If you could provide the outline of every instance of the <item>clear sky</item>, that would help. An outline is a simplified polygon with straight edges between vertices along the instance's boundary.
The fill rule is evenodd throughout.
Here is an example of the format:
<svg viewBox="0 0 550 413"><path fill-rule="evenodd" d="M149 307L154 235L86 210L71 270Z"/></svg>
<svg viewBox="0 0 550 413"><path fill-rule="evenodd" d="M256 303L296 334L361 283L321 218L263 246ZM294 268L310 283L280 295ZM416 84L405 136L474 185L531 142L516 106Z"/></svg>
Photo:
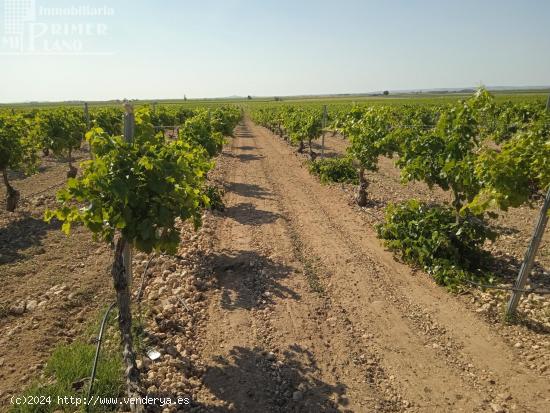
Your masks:
<svg viewBox="0 0 550 413"><path fill-rule="evenodd" d="M0 0L0 102L42 100L149 98L215 97L235 95L282 95L367 92L371 91L475 86L481 83L490 86L531 86L550 85L550 0L293 0L149 0L35 0L35 15L19 25L22 49L13 48L13 33L6 29L13 16L13 3L22 4L33 0ZM107 7L115 13L111 16L47 16L46 8L71 6ZM73 33L87 23L87 33Z"/></svg>

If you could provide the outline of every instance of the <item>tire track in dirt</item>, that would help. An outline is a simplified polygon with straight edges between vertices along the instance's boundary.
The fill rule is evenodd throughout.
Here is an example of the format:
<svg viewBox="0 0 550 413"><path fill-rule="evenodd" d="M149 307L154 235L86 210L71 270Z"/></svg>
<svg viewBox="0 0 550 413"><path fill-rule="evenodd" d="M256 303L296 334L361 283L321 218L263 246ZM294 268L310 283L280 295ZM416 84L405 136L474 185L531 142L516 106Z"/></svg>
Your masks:
<svg viewBox="0 0 550 413"><path fill-rule="evenodd" d="M351 209L341 200L330 197L326 203L325 193L317 197L311 187L316 185L307 172L299 167L299 161L278 141L274 141L265 135L266 147L271 146L268 158L279 165L272 165L271 170L288 171L288 176L284 181L279 174L276 185L281 185L277 193L284 197L293 197L283 204L292 206L288 212L305 241L324 261L324 267L329 269L329 296L339 303L342 309L351 307L354 303L366 302L364 307L355 308L355 319L353 323L359 330L367 332L369 346L382 356L382 365L386 365L389 371L394 371L393 378L401 376L401 383L409 394L403 403L403 407L407 407L412 399L418 407L430 410L434 408L443 409L448 405L453 405L455 399L463 399L462 404L469 411L482 404L481 397L470 400L471 387L461 381L457 372L450 372L444 360L434 360L432 348L425 348L424 343L403 321L402 315L395 307L395 303L387 302L387 293L376 286L380 283L377 269L372 260L365 260L363 251L372 248L372 244L357 246L350 243L355 231L345 232L346 228L342 228L342 220L353 220L352 216L346 211ZM294 167L280 165L284 158L276 159L276 153L287 152L287 157L296 161ZM450 386L444 384L440 378L451 376L454 384ZM359 288L360 294L355 291L349 294L347 290L351 282ZM419 389L414 385L419 377L425 386ZM363 274L367 269L372 281L367 283ZM404 368L412 374L407 378L403 373ZM338 281L347 286L341 291ZM402 357L395 360L395 354L402 354ZM333 223L335 218L340 221L338 226ZM333 211L333 217L329 216L328 211ZM263 131L255 129L261 135Z"/></svg>
<svg viewBox="0 0 550 413"><path fill-rule="evenodd" d="M458 367L457 376L480 390L482 405L486 407L498 393L508 395L510 388L519 389L517 402L525 410L538 411L548 404L548 389L542 378L518 366L509 348L482 323L470 314L466 314L459 303L440 289L431 285L422 285L412 277L409 269L395 262L390 254L382 249L372 230L363 227L360 219L343 201L340 193L333 188L320 186L303 168L295 168L297 179L280 193L290 193L293 185L303 184L296 193L306 193L311 199L310 204L319 207L314 209L324 213L326 227L330 227L332 236L341 234L340 241L349 247L350 255L360 264L359 268L372 268L370 283L364 281L365 272L359 278L354 268L340 279L341 283L351 282L350 278L363 285L362 298L378 289L377 300L385 301L382 313L393 307L398 309L401 317L410 321L410 333L415 334L415 329L425 329L425 334L419 334L420 339L424 337L428 345L450 366ZM264 135L274 148L273 152L284 152L283 144L262 128L256 128L257 134ZM524 398L519 396L537 393L532 387L535 382L542 393L533 400L528 396ZM460 405L464 405L464 394L457 392L456 397ZM398 338L398 334L392 334L385 338L388 343ZM324 238L319 233L312 242ZM337 268L333 262L327 268ZM324 251L332 251L329 244ZM353 300L353 294L348 294L348 299ZM302 216L298 209L296 217ZM532 401L539 403L530 407ZM392 324L400 323L397 318ZM431 373L436 377L445 377ZM280 169L287 171L289 167ZM429 313L421 309L428 309Z"/></svg>
<svg viewBox="0 0 550 413"><path fill-rule="evenodd" d="M361 216L348 205L338 189L322 186L308 174L290 148L264 129L246 121L238 130L227 157L231 159L228 177L227 218L220 219L213 268L220 281L221 290L211 302L208 325L205 334L208 343L203 354L205 359L212 358L210 369L220 373L220 362L230 374L218 374L205 381L213 394L215 386L225 386L225 395L217 392L210 406L215 407L222 402L238 411L427 411L492 411L502 406L519 411L543 411L548 404L548 387L543 378L516 365L513 352L484 324L467 312L460 302L426 281L415 278L408 267L395 262L390 254L383 250L371 229L365 226ZM319 281L319 289L312 288L312 278ZM252 363L242 363L244 353ZM258 391L258 383L266 385Z"/></svg>
<svg viewBox="0 0 550 413"><path fill-rule="evenodd" d="M243 127L238 129L229 156L234 159L229 168L226 219L220 225L213 267L219 278L220 292L211 302L203 359L221 360L234 366L231 374L209 379L208 370L218 372L220 367L214 361L208 369L204 380L211 393L220 385L229 396L218 398L233 405L236 411L339 411L362 411L376 408L387 411L396 411L396 395L384 373L378 366L377 357L366 348L360 353L360 345L352 352L347 351L357 339L346 322L337 322L329 299L311 291L301 272L305 271L300 259L305 254L296 243L297 235L289 224L265 168L265 159L256 152L262 147ZM262 366L268 361L275 370L275 381L269 383L273 389L258 389L258 383L265 383ZM243 352L258 361L253 368L241 362ZM346 393L361 395L359 400L351 400ZM212 409L219 405L219 401L209 404ZM207 402L212 394L203 396Z"/></svg>

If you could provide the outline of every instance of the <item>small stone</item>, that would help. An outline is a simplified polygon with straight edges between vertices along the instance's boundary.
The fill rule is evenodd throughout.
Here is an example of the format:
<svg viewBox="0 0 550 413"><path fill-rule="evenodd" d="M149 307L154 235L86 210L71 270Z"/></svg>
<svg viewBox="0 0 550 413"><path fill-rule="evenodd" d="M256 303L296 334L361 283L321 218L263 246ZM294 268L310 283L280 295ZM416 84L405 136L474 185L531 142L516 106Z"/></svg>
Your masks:
<svg viewBox="0 0 550 413"><path fill-rule="evenodd" d="M272 352L268 352L266 356L266 359L270 361L274 361L276 359L276 355Z"/></svg>
<svg viewBox="0 0 550 413"><path fill-rule="evenodd" d="M11 308L11 313L15 315L22 315L25 311L26 305L27 304L23 302Z"/></svg>
<svg viewBox="0 0 550 413"><path fill-rule="evenodd" d="M141 360L142 366L145 370L149 370L151 367L152 362L150 358L146 357L145 357Z"/></svg>
<svg viewBox="0 0 550 413"><path fill-rule="evenodd" d="M177 349L173 346L169 345L170 346L166 346L165 350L166 354L170 355L175 358L179 356Z"/></svg>
<svg viewBox="0 0 550 413"><path fill-rule="evenodd" d="M523 344L520 342L516 342L514 345L515 348L519 349L523 348Z"/></svg>
<svg viewBox="0 0 550 413"><path fill-rule="evenodd" d="M27 302L27 306L26 307L28 311L34 311L37 307L38 304L36 300L31 300Z"/></svg>

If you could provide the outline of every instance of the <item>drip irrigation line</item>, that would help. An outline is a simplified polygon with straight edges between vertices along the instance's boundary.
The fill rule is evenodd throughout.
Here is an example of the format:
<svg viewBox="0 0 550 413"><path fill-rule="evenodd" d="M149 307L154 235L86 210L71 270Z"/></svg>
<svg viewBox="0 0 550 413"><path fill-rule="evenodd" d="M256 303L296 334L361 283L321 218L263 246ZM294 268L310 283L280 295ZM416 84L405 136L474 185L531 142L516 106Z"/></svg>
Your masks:
<svg viewBox="0 0 550 413"><path fill-rule="evenodd" d="M496 286L474 282L469 280L464 280L468 283L472 285L480 287L486 289L495 289L499 290L519 292L527 294L532 294L530 293L542 295L550 294L550 290L525 289L521 289L512 287Z"/></svg>
<svg viewBox="0 0 550 413"><path fill-rule="evenodd" d="M40 191L23 196L20 196L19 201L23 203L29 202L30 198L34 197L35 196L46 192L57 187L64 185L66 182L65 180L61 182L56 184L55 184ZM1 200L0 204L5 204L5 200Z"/></svg>
<svg viewBox="0 0 550 413"><path fill-rule="evenodd" d="M87 397L88 402L86 405L86 410L88 413L90 404L89 402L91 398L96 372L99 357L105 326L109 315L111 311L116 304L116 301L110 305L106 311L102 320L98 337L97 342L95 355L92 369L89 387Z"/></svg>
<svg viewBox="0 0 550 413"><path fill-rule="evenodd" d="M66 180L65 180L61 182L53 185L45 189L20 198L21 200L25 200L30 198L48 191L54 188L64 185L66 182Z"/></svg>

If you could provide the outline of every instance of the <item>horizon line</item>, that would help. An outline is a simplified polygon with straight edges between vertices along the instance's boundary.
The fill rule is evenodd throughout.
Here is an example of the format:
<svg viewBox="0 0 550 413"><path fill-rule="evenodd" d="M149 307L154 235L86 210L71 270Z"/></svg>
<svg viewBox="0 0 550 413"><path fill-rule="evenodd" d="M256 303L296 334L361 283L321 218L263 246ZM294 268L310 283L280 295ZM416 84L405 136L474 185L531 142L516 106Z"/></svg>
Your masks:
<svg viewBox="0 0 550 413"><path fill-rule="evenodd" d="M221 100L247 100L249 96L254 99L280 98L293 99L291 98L342 97L346 96L369 97L377 97L382 96L385 91L389 92L390 96L385 96L391 98L391 94L400 94L445 93L470 93L480 87L484 87L491 92L523 91L542 92L550 91L550 85L530 86L491 86L481 85L479 86L451 87L400 89L383 89L374 91L366 92L320 93L309 93L290 95L237 95L210 97L186 97L160 98L117 98L92 100L80 99L52 100L32 100L22 101L0 102L0 105L44 104L67 103L94 103L113 102L136 101L150 102L175 101L198 101Z"/></svg>

